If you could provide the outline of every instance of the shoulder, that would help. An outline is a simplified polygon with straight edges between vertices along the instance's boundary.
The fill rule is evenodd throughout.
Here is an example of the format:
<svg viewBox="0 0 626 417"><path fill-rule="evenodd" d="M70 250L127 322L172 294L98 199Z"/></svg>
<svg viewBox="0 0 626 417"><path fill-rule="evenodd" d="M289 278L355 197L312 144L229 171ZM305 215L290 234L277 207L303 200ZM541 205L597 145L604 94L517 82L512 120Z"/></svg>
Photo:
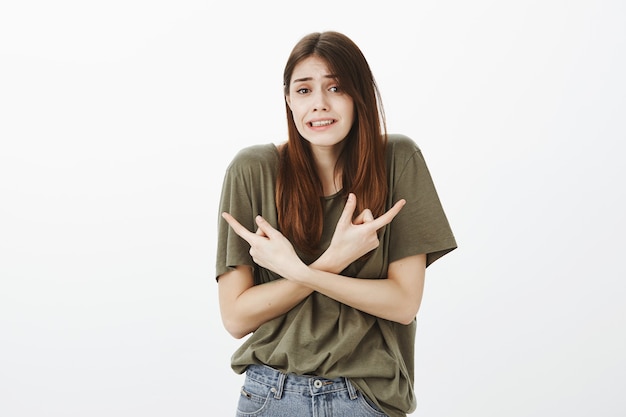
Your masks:
<svg viewBox="0 0 626 417"><path fill-rule="evenodd" d="M420 151L419 147L415 141L411 138L405 135L396 133L394 134L388 134L388 138L387 147L391 150L397 152L407 152L411 153L416 151Z"/></svg>
<svg viewBox="0 0 626 417"><path fill-rule="evenodd" d="M406 160L413 158L417 154L421 154L421 150L415 141L406 135L400 134L388 134L387 149L387 155L388 159L393 161Z"/></svg>
<svg viewBox="0 0 626 417"><path fill-rule="evenodd" d="M255 170L267 168L268 169L272 169L277 166L278 158L278 154L276 146L271 143L254 145L243 148L236 153L229 165L228 170L231 171L240 171L244 169L248 170L252 169Z"/></svg>
<svg viewBox="0 0 626 417"><path fill-rule="evenodd" d="M234 159L233 157L233 162L261 162L263 161L277 159L278 155L276 145L269 143L263 144L253 145L243 148L236 153Z"/></svg>
<svg viewBox="0 0 626 417"><path fill-rule="evenodd" d="M388 134L387 153L386 157L388 174L393 181L397 181L403 178L411 178L419 175L421 177L423 173L428 171L427 165L422 151L415 141L406 135L398 134Z"/></svg>

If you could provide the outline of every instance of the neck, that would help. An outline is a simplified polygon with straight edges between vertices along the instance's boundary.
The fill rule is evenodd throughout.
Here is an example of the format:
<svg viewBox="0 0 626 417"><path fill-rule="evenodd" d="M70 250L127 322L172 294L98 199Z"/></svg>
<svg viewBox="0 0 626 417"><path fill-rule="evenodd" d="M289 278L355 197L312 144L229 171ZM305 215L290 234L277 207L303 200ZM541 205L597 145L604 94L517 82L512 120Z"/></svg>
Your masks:
<svg viewBox="0 0 626 417"><path fill-rule="evenodd" d="M341 177L341 173L336 170L338 158L341 150L335 147L331 148L313 149L313 155L317 173L321 181L324 197L335 194L342 188Z"/></svg>

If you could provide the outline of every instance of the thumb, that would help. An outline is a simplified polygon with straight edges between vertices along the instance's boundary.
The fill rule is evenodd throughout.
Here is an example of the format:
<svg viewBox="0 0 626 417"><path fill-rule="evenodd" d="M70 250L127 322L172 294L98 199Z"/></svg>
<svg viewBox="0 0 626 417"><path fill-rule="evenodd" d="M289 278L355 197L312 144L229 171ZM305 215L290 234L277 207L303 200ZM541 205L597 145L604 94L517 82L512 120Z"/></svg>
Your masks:
<svg viewBox="0 0 626 417"><path fill-rule="evenodd" d="M368 222L375 220L374 219L373 215L370 209L365 209L354 219L353 223L356 224L362 224Z"/></svg>
<svg viewBox="0 0 626 417"><path fill-rule="evenodd" d="M371 221L375 220L374 219L373 215L370 209L365 209L363 212L363 223Z"/></svg>
<svg viewBox="0 0 626 417"><path fill-rule="evenodd" d="M257 215L255 219L256 223L259 228L256 233L260 235L264 235L268 237L270 237L275 234L279 232L270 225L270 223L265 220L261 215Z"/></svg>

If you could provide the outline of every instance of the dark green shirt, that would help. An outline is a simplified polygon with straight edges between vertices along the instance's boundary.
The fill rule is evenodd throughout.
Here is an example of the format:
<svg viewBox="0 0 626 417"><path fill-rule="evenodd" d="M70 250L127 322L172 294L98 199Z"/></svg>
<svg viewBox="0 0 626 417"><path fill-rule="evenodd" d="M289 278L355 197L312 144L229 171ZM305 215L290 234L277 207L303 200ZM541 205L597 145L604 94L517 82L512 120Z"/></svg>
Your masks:
<svg viewBox="0 0 626 417"><path fill-rule="evenodd" d="M264 364L288 373L323 376L327 378L346 377L391 417L403 417L415 409L414 383L414 351L416 322L405 325L373 316L315 292L285 314L265 323L246 339L232 357L232 369L242 374L249 364ZM427 253L427 265L454 249L457 245L421 152L413 140L401 135L389 135L387 150L387 166L389 186L387 209L400 199L405 198L407 203L391 223L381 230L380 245L369 257L352 263L341 275L365 279L386 279L389 263L408 256ZM274 143L247 147L236 155L226 171L219 210L228 212L250 230L256 230L255 216L261 214L273 227L277 227L277 212L275 204L275 186L278 164L278 153ZM255 265L249 254L249 245L231 230L228 224L219 217L216 271L217 277L238 265L253 266L256 286L282 277ZM324 229L319 253L311 257L298 253L305 263L310 263L327 248L345 204L346 196L339 194L322 198L324 206Z"/></svg>

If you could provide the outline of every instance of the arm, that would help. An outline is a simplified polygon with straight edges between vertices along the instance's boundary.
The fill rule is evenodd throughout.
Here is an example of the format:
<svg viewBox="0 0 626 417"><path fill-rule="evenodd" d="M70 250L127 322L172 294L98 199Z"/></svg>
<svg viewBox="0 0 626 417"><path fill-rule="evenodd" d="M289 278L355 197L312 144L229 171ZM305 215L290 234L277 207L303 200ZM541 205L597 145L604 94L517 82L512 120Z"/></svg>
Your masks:
<svg viewBox="0 0 626 417"><path fill-rule="evenodd" d="M233 337L240 338L252 332L265 322L286 313L314 291L311 287L284 279L254 286L252 267L241 265L218 277L218 290L221 316L224 326ZM379 223L393 217L402 206L402 202L367 228L356 228L351 226L373 222L374 220L369 210L365 210L352 222L352 216L356 207L356 198L351 194L345 207L328 250L308 267L314 270L337 274L352 262L378 246L376 231ZM249 232L228 213L222 215L238 234L246 232L262 241L268 238L260 227L256 233Z"/></svg>
<svg viewBox="0 0 626 417"><path fill-rule="evenodd" d="M241 264L233 270L221 275L218 279L218 289L220 310L223 323L227 331L235 338L241 338L254 331L262 324L287 312L313 292L313 289L289 280L283 279L274 281L260 285L254 285L252 268ZM320 258L310 265L310 268L331 273L337 273L341 271L340 266L333 266Z"/></svg>
<svg viewBox="0 0 626 417"><path fill-rule="evenodd" d="M416 316L420 306L423 292L425 275L426 255L421 254L404 258L389 264L387 279L361 279L353 278L313 269L303 264L298 267L285 272L285 278L295 283L299 283L338 301L378 317L408 325Z"/></svg>
<svg viewBox="0 0 626 417"><path fill-rule="evenodd" d="M260 285L254 285L252 267L241 265L222 275L218 279L218 289L220 310L223 324L227 331L235 338L241 338L254 331L263 323L287 312L310 294L313 290L309 288L288 280L279 280Z"/></svg>
<svg viewBox="0 0 626 417"><path fill-rule="evenodd" d="M361 279L349 277L330 272L317 270L301 262L299 258L289 256L286 251L274 257L277 261L271 264L271 269L288 280L308 287L340 302L375 316L408 325L415 317L421 303L425 277L426 261L426 254L421 254L407 257L391 263L388 268L387 279ZM270 239L280 240L279 232L274 229L263 219L259 217L256 224L268 234ZM283 245L289 242L283 237ZM274 248L278 251L286 249Z"/></svg>
<svg viewBox="0 0 626 417"><path fill-rule="evenodd" d="M291 282L303 285L353 307L373 315L405 324L413 321L421 302L425 272L426 255L418 255L405 258L389 265L387 279L375 280L365 280L337 275L352 261L378 246L376 231L391 221L404 205L403 199L386 213L376 219L372 219L362 213L362 223L350 221L356 204L355 196L351 195L340 219L329 248L319 259L334 265L334 271L317 270L314 265L305 265L296 254L290 242L259 215L256 220L260 233L252 233L226 213L224 217L236 233L251 244L250 253L256 263L284 277ZM353 260L345 264L341 262L349 258ZM364 247L370 248L363 252ZM347 256L348 252L352 257Z"/></svg>

